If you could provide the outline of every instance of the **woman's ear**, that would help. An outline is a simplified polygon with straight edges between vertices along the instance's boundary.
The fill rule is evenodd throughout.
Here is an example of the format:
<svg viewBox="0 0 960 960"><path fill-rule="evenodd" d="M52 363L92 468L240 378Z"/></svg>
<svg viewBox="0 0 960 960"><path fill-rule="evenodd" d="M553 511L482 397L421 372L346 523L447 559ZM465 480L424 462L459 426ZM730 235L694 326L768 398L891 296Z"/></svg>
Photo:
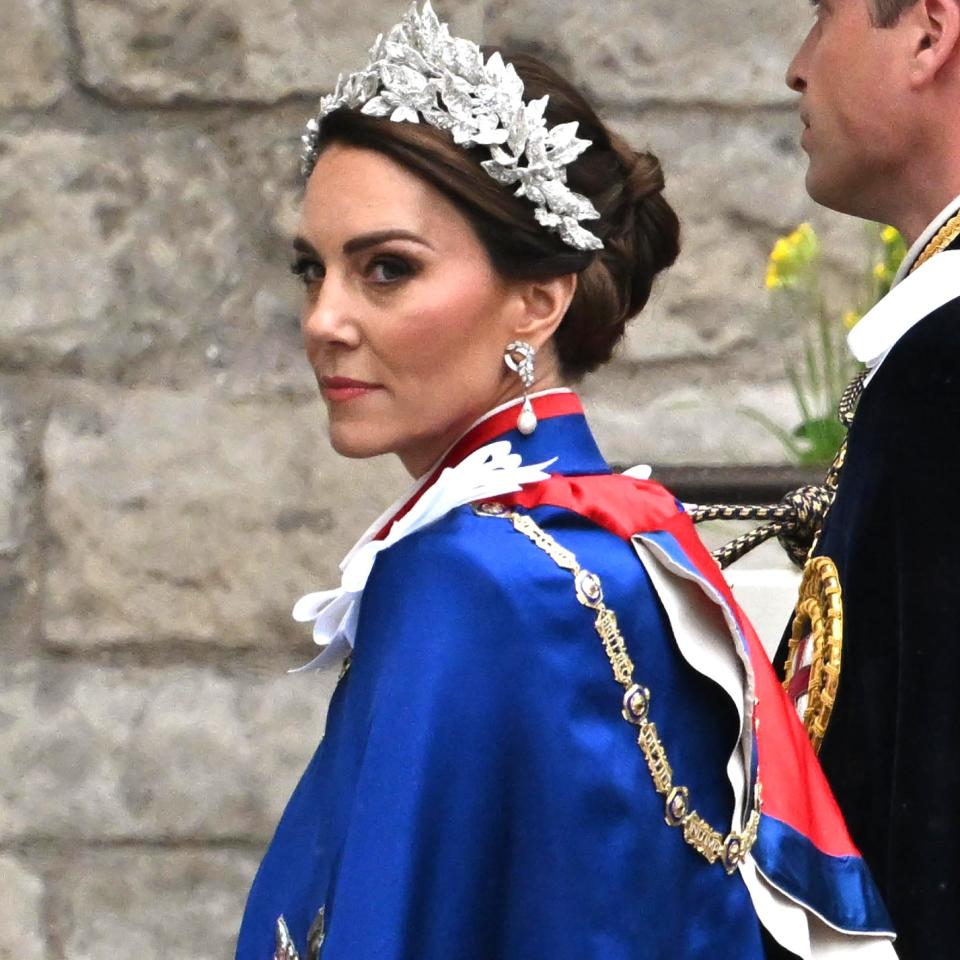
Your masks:
<svg viewBox="0 0 960 960"><path fill-rule="evenodd" d="M541 280L516 282L514 308L511 320L511 338L523 340L539 348L551 338L563 319L577 290L577 274L571 273L557 277Z"/></svg>

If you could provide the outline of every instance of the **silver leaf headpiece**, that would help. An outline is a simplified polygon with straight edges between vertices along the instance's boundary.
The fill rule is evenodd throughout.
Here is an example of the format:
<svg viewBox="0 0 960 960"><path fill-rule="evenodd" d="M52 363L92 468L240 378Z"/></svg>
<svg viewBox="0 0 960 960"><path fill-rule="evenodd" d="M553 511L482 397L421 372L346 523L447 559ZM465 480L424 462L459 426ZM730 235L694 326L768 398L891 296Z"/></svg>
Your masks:
<svg viewBox="0 0 960 960"><path fill-rule="evenodd" d="M367 67L346 77L340 75L333 93L321 99L318 116L306 123L301 169L306 179L317 162L320 121L340 108L359 109L365 114L414 123L425 122L452 135L454 142L466 148L488 146L491 158L480 165L497 182L506 186L518 185L514 195L527 198L534 205L536 222L561 237L570 246L581 251L603 249L602 241L580 225L601 216L589 199L568 189L566 167L591 146L591 141L577 138L577 121L548 128L544 116L549 97L524 102L524 86L514 67L495 53L485 61L477 43L452 36L426 0L420 13L415 2L401 22L374 42Z"/></svg>

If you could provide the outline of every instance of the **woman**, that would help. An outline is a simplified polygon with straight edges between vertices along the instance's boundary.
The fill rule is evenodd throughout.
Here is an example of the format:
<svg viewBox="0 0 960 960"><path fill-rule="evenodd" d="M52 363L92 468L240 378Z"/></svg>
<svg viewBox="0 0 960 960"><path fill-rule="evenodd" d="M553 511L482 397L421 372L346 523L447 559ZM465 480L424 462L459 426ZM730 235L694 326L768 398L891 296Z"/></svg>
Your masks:
<svg viewBox="0 0 960 960"><path fill-rule="evenodd" d="M798 726L718 572L673 497L654 484L609 473L568 384L604 362L678 250L678 227L654 156L632 152L565 81L531 57L503 58L450 35L426 5L376 43L368 67L339 83L305 136L307 185L294 270L306 285L302 321L307 353L327 405L332 445L347 457L396 453L417 483L347 555L340 589L304 597L294 610L326 648L314 665L344 664L323 741L286 809L251 891L238 946L238 960L282 958L456 960L765 956L762 927L800 956L891 955L883 911Z"/></svg>

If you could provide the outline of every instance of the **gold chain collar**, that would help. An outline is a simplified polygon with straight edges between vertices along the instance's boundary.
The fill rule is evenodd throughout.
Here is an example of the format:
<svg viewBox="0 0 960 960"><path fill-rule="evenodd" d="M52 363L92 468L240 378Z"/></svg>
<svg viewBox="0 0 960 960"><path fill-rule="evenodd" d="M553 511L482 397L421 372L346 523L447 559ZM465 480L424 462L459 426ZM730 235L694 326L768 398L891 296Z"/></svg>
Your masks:
<svg viewBox="0 0 960 960"><path fill-rule="evenodd" d="M720 861L728 874L734 874L756 841L760 821L761 791L759 780L754 784L752 809L743 829L723 835L702 818L693 807L688 787L674 784L673 771L655 725L649 718L651 692L634 680L634 665L630 658L614 611L605 605L600 577L580 566L574 554L561 546L528 515L516 513L498 503L483 503L474 508L477 515L509 519L514 528L550 557L559 567L573 574L578 601L595 613L595 629L602 642L616 680L624 689L622 717L638 729L638 744L645 758L656 792L665 798L665 822L670 826L682 829L684 840L711 864Z"/></svg>

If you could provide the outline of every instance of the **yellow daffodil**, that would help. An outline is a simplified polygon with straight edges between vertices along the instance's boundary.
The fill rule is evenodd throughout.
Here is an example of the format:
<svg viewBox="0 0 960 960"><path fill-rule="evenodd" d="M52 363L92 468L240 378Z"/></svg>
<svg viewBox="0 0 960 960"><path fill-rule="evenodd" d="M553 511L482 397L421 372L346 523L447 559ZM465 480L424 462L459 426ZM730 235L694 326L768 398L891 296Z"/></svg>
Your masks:
<svg viewBox="0 0 960 960"><path fill-rule="evenodd" d="M843 437L843 429L834 415L842 389L859 367L843 343L846 335L878 300L888 294L907 251L903 237L894 227L871 229L870 241L877 258L867 266L866 284L856 308L832 314L825 301L821 282L820 241L812 225L805 223L776 240L768 259L765 280L767 289L784 292L794 317L812 313L814 325L804 333L800 356L787 359L785 366L803 422L787 433L757 410L750 414L778 435L789 453L801 463L827 464L832 460Z"/></svg>
<svg viewBox="0 0 960 960"><path fill-rule="evenodd" d="M779 238L774 245L769 258L766 283L768 289L772 289L799 286L808 275L813 264L820 252L820 244L816 233L810 224L803 223L788 235Z"/></svg>
<svg viewBox="0 0 960 960"><path fill-rule="evenodd" d="M777 264L786 262L790 259L791 253L791 246L788 238L780 237L776 242L770 255L770 259Z"/></svg>

